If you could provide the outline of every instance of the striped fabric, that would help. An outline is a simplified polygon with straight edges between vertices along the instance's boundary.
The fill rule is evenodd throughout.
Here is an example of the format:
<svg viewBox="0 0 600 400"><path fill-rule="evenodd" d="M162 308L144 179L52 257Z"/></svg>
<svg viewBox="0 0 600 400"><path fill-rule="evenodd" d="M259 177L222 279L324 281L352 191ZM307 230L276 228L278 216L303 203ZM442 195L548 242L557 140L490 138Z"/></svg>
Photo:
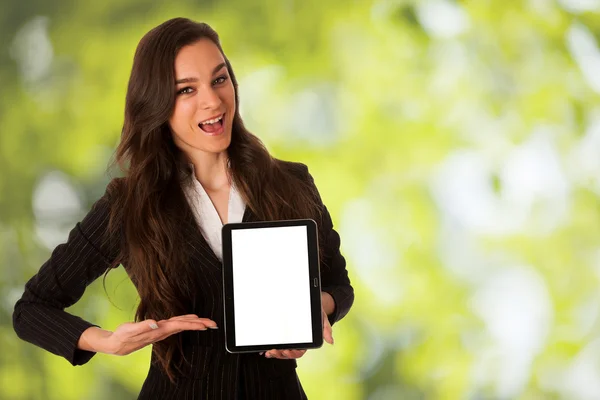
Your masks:
<svg viewBox="0 0 600 400"><path fill-rule="evenodd" d="M82 365L88 362L95 353L77 349L77 342L84 330L95 325L63 310L76 303L82 296L87 286L103 274L117 255L119 240L104 241L100 239L107 226L110 207L110 198L106 193L70 233L67 242L56 247L51 256L26 284L22 298L16 303L13 316L14 329L20 338L64 358L73 365ZM225 349L224 330L188 331L181 333L188 360L192 364L183 371L174 386L158 367L153 353L148 374L137 399L220 399L224 400L243 399L307 399L297 376L295 360L268 359L257 354L230 354ZM198 273L198 297L191 301L189 312L214 320L219 326L223 326L222 279L221 263L196 226L190 233L189 245L193 248L190 262ZM325 239L324 258L321 264L321 277L323 290L331 294L336 304L335 312L328 317L333 324L345 316L353 303L354 295L346 269L344 258L339 251L340 239L332 224L329 214L324 207L325 215L319 226L319 235ZM248 206L243 218L244 222L257 221ZM302 165L304 177L312 182L306 166Z"/></svg>

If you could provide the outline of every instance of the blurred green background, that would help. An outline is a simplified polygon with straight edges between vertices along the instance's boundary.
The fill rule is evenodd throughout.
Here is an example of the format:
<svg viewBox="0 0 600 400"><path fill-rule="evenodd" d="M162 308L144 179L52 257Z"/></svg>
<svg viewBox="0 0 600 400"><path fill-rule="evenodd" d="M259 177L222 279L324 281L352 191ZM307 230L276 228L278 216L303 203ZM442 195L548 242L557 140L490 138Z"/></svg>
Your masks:
<svg viewBox="0 0 600 400"><path fill-rule="evenodd" d="M218 32L239 79L242 114L249 129L261 137L275 156L308 164L339 231L357 299L351 313L333 329L337 344L307 353L299 362L299 374L310 399L600 399L600 100L600 0L457 1L349 0L230 0L159 2L144 0L108 0L97 2L25 0L0 3L0 399L135 399L149 367L150 348L125 357L98 355L86 366L73 368L66 361L19 340L12 329L11 312L27 281L102 193L110 178L105 171L120 134L126 87L135 47L145 32L171 17L184 16L211 24ZM99 279L70 311L109 330L133 318L137 295L122 269L109 273L105 292Z"/></svg>

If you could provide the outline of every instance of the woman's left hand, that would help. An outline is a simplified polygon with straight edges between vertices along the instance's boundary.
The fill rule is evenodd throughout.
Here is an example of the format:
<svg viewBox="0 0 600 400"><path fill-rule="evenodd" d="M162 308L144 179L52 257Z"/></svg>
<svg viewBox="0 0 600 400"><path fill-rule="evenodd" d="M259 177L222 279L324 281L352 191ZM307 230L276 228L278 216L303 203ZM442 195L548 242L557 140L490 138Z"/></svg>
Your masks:
<svg viewBox="0 0 600 400"><path fill-rule="evenodd" d="M327 315L325 308L330 308L330 304L333 302L333 298L327 292L322 292L322 311L323 333L323 337L326 342L330 344L334 344L332 333L332 328ZM273 349L264 353L265 357L269 358L288 359L297 359L301 357L306 353L306 349L302 350L279 350ZM260 355L263 355L261 352Z"/></svg>
<svg viewBox="0 0 600 400"><path fill-rule="evenodd" d="M273 349L273 350L268 351L264 354L267 358L290 359L297 359L301 357L306 353L306 349L300 350L291 349L287 350L277 350Z"/></svg>

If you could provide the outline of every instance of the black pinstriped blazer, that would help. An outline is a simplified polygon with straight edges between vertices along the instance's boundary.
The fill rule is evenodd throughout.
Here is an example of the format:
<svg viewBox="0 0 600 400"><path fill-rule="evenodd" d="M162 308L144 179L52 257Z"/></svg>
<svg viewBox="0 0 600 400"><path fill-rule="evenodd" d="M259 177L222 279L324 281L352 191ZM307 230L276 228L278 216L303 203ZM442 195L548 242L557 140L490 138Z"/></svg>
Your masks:
<svg viewBox="0 0 600 400"><path fill-rule="evenodd" d="M66 359L73 365L84 365L96 354L76 348L80 335L88 328L95 325L63 310L79 301L87 286L104 273L118 252L115 246L110 246L101 240L107 226L110 207L110 196L108 191L70 233L67 242L56 247L49 259L26 284L22 298L16 303L13 316L14 329L20 338ZM297 375L295 360L268 359L257 354L230 354L225 349L224 331L222 330L188 331L180 333L191 367L185 368L176 385L171 383L155 363L154 352L148 375L141 389L138 399L215 399L230 400L242 398L253 399L306 399ZM214 320L218 326L224 326L223 320L222 265L196 226L196 230L191 228L189 245L193 247L190 261L198 272L198 298L191 302L189 312ZM340 241L327 210L323 205L324 215L319 224L319 232L324 250L321 266L322 290L331 294L336 304L335 312L328 317L332 324L344 317L353 303L354 293L346 270L344 258L339 251ZM303 171L304 178L313 182L306 166L293 162L295 170ZM257 221L247 206L243 222Z"/></svg>

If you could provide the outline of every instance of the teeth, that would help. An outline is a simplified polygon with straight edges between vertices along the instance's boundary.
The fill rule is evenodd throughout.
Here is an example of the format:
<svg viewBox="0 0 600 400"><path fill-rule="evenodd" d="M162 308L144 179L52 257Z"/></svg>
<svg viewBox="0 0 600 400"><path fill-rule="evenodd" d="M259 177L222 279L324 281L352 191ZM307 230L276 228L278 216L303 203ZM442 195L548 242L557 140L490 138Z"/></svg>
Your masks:
<svg viewBox="0 0 600 400"><path fill-rule="evenodd" d="M220 117L210 120L205 121L200 123L201 125L208 124L213 124L222 120L223 115L220 116Z"/></svg>

